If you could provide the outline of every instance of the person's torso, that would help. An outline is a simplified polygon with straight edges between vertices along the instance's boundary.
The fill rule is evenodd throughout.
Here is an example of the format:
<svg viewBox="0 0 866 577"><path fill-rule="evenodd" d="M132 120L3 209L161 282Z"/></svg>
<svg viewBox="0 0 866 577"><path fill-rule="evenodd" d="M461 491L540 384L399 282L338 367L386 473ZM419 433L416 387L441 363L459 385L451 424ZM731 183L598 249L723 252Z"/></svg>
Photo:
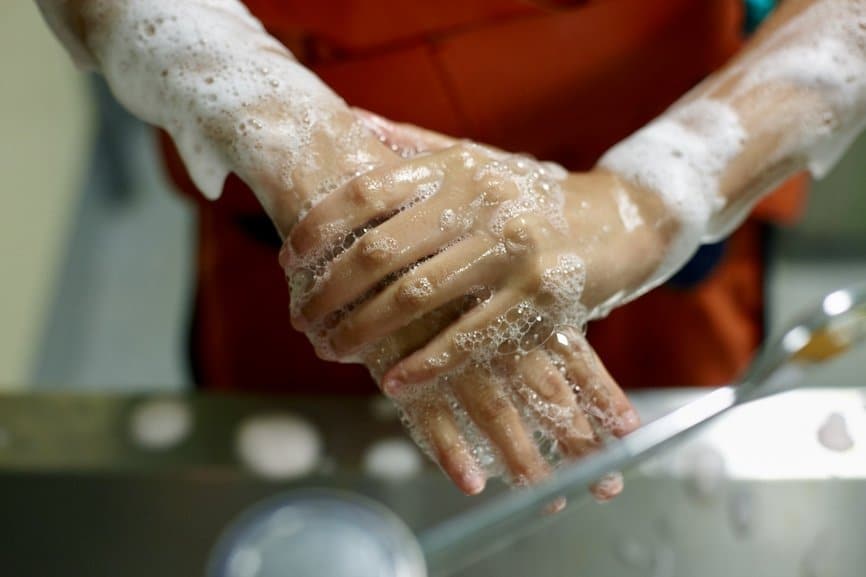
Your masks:
<svg viewBox="0 0 866 577"><path fill-rule="evenodd" d="M305 0L246 0L251 9L279 39L352 105L367 108L393 119L561 162L570 169L587 169L606 148L652 118L731 55L741 43L742 0L602 0L533 2L524 0L332 0L318 3Z"/></svg>

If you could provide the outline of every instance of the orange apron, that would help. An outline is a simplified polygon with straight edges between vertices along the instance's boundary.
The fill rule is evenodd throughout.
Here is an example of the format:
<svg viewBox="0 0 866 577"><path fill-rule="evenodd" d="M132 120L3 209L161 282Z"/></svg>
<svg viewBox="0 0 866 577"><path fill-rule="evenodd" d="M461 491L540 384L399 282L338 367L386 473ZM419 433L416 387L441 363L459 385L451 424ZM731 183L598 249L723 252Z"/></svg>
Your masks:
<svg viewBox="0 0 866 577"><path fill-rule="evenodd" d="M398 120L558 162L572 170L588 170L606 149L653 118L733 54L741 44L742 10L739 0L617 0L538 2L519 0L323 0L247 0L248 6L293 53L350 103ZM287 287L276 261L278 241L250 191L236 177L230 177L218 202L207 202L196 193L168 139L163 135L169 172L181 189L198 199L199 229L198 285L191 347L197 382L207 387L322 392L370 392L374 386L362 367L319 361L304 337L289 327ZM590 339L614 376L626 387L722 384L736 377L749 361L763 335L763 222L794 220L802 204L806 181L799 177L763 201L748 222L730 238L710 275L688 289L667 284L591 326Z"/></svg>

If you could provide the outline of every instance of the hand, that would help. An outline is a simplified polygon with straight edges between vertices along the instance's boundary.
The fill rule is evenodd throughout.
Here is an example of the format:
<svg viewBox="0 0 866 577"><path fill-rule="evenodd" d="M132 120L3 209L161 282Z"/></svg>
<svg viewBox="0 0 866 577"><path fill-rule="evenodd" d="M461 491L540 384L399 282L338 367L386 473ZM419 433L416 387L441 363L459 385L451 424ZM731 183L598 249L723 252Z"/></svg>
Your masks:
<svg viewBox="0 0 866 577"><path fill-rule="evenodd" d="M512 478L520 482L537 482L549 469L532 436L538 429L559 445L553 452L572 458L595 448L606 433L621 435L637 426L637 415L581 336L584 320L602 313L611 298L633 292L660 261L665 237L654 226L664 213L652 195L632 199L640 193L608 172L566 175L559 169L473 145L460 145L365 175L314 208L293 232L282 261L302 279L293 297L294 321L313 335L321 354L332 358L364 360L378 377L385 371L384 389L400 401L416 436L460 487L471 493L483 488L483 459L501 455ZM608 494L619 491L614 483L598 489ZM421 150L430 142L429 133L421 133ZM392 368L390 363L409 354Z"/></svg>

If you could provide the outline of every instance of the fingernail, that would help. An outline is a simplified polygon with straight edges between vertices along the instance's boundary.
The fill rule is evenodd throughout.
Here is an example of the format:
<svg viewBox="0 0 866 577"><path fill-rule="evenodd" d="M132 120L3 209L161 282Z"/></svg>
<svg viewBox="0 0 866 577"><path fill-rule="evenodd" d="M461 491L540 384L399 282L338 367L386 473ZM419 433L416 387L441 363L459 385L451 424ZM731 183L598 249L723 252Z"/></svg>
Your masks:
<svg viewBox="0 0 866 577"><path fill-rule="evenodd" d="M399 393L402 388L403 388L404 384L401 380L394 377L388 377L383 380L382 384L382 388L384 393L389 396L394 396Z"/></svg>
<svg viewBox="0 0 866 577"><path fill-rule="evenodd" d="M606 475L594 484L591 489L594 498L597 502L602 503L608 502L622 492L623 488L623 479L621 473L615 472Z"/></svg>
<svg viewBox="0 0 866 577"><path fill-rule="evenodd" d="M625 432L632 432L640 426L641 422L639 414L634 409L630 409L621 415L621 425Z"/></svg>
<svg viewBox="0 0 866 577"><path fill-rule="evenodd" d="M462 485L464 490L467 495L476 495L480 493L484 490L486 483L485 479L479 472L472 472L464 475L462 479Z"/></svg>
<svg viewBox="0 0 866 577"><path fill-rule="evenodd" d="M288 269L293 268L296 259L294 251L291 247L289 241L286 241L283 245L279 253L278 261L284 270Z"/></svg>
<svg viewBox="0 0 866 577"><path fill-rule="evenodd" d="M550 515L555 514L564 510L567 504L567 500L564 496L560 496L555 499L549 503L544 507L543 513L546 515Z"/></svg>
<svg viewBox="0 0 866 577"><path fill-rule="evenodd" d="M296 330L300 332L306 332L309 328L309 324L303 316L303 315L298 314L291 316L291 323L293 327Z"/></svg>

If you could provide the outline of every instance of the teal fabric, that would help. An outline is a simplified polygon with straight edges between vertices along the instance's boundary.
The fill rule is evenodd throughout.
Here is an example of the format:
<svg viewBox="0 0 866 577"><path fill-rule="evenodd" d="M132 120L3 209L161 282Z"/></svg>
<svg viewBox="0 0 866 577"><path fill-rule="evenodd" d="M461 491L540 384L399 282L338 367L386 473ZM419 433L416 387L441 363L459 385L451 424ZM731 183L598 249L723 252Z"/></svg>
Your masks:
<svg viewBox="0 0 866 577"><path fill-rule="evenodd" d="M771 12L775 8L776 0L744 0L746 12L745 13L745 30L748 34L752 33Z"/></svg>

